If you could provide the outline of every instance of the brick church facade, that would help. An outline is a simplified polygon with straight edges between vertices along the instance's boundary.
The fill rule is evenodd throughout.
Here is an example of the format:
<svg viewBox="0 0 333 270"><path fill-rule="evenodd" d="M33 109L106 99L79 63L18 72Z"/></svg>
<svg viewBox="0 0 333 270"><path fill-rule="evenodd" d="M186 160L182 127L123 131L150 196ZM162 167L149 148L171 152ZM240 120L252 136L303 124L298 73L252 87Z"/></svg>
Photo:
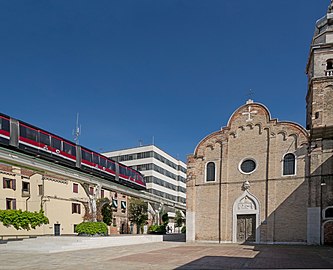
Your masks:
<svg viewBox="0 0 333 270"><path fill-rule="evenodd" d="M317 21L307 66L308 90L306 99L307 113L307 124L306 128L296 123L279 121L271 117L269 110L264 105L249 100L232 114L226 127L205 137L197 146L193 154L188 157L187 180L187 241L209 241L223 243L227 242L286 243L333 244L333 0L332 0L326 15Z"/></svg>

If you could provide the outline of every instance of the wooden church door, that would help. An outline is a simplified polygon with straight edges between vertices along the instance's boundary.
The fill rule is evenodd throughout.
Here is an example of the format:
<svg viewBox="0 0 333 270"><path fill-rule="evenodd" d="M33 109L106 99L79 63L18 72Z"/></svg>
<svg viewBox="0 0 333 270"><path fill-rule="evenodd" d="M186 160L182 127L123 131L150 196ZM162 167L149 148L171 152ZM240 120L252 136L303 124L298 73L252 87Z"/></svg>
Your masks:
<svg viewBox="0 0 333 270"><path fill-rule="evenodd" d="M256 236L255 238L256 220L256 216L254 215L237 215L237 242L244 242L248 241L251 242L255 242Z"/></svg>

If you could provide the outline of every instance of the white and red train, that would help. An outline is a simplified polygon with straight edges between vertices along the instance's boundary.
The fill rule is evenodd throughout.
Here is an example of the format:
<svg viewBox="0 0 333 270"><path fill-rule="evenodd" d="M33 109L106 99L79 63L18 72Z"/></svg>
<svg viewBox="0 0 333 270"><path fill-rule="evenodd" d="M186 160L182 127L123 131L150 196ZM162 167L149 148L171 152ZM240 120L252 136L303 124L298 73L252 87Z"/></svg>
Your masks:
<svg viewBox="0 0 333 270"><path fill-rule="evenodd" d="M0 114L0 144L10 148L14 148L28 154L37 156L43 159L55 162L62 165L72 167L112 181L117 182L135 189L145 189L146 185L141 173L120 163L114 161L100 154L58 136L36 127L3 114Z"/></svg>

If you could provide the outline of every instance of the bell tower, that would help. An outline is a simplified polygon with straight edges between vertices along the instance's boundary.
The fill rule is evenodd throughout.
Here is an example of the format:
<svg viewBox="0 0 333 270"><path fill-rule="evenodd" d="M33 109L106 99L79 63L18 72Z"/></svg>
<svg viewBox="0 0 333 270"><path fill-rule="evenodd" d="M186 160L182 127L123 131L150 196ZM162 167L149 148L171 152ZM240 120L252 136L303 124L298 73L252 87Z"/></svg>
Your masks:
<svg viewBox="0 0 333 270"><path fill-rule="evenodd" d="M307 172L309 184L309 194L307 220L308 244L333 244L333 213L330 214L333 208L333 0L331 0L326 15L317 21L309 55L306 71L308 78L308 90L306 99L307 109L307 128L310 132L310 137Z"/></svg>
<svg viewBox="0 0 333 270"><path fill-rule="evenodd" d="M308 76L308 91L306 100L307 104L307 129L310 130L312 138L314 138L333 135L333 0L332 0L327 10L327 14L316 22L316 26L310 50L310 53L306 69L306 72Z"/></svg>

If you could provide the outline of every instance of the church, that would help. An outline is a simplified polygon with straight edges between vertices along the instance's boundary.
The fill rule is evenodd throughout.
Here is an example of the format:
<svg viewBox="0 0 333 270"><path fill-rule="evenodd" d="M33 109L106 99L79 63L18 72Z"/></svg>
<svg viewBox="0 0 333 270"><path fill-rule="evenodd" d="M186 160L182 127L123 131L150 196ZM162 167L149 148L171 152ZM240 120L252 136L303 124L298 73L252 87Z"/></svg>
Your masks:
<svg viewBox="0 0 333 270"><path fill-rule="evenodd" d="M188 242L206 241L220 243L241 243L245 242L264 243L333 244L333 0L324 17L317 21L306 68L308 79L308 88L306 98L306 128L294 122L281 122L271 116L270 111L265 105L249 100L232 114L226 127L207 136L198 143L193 154L188 156L187 173L187 214L186 221Z"/></svg>

